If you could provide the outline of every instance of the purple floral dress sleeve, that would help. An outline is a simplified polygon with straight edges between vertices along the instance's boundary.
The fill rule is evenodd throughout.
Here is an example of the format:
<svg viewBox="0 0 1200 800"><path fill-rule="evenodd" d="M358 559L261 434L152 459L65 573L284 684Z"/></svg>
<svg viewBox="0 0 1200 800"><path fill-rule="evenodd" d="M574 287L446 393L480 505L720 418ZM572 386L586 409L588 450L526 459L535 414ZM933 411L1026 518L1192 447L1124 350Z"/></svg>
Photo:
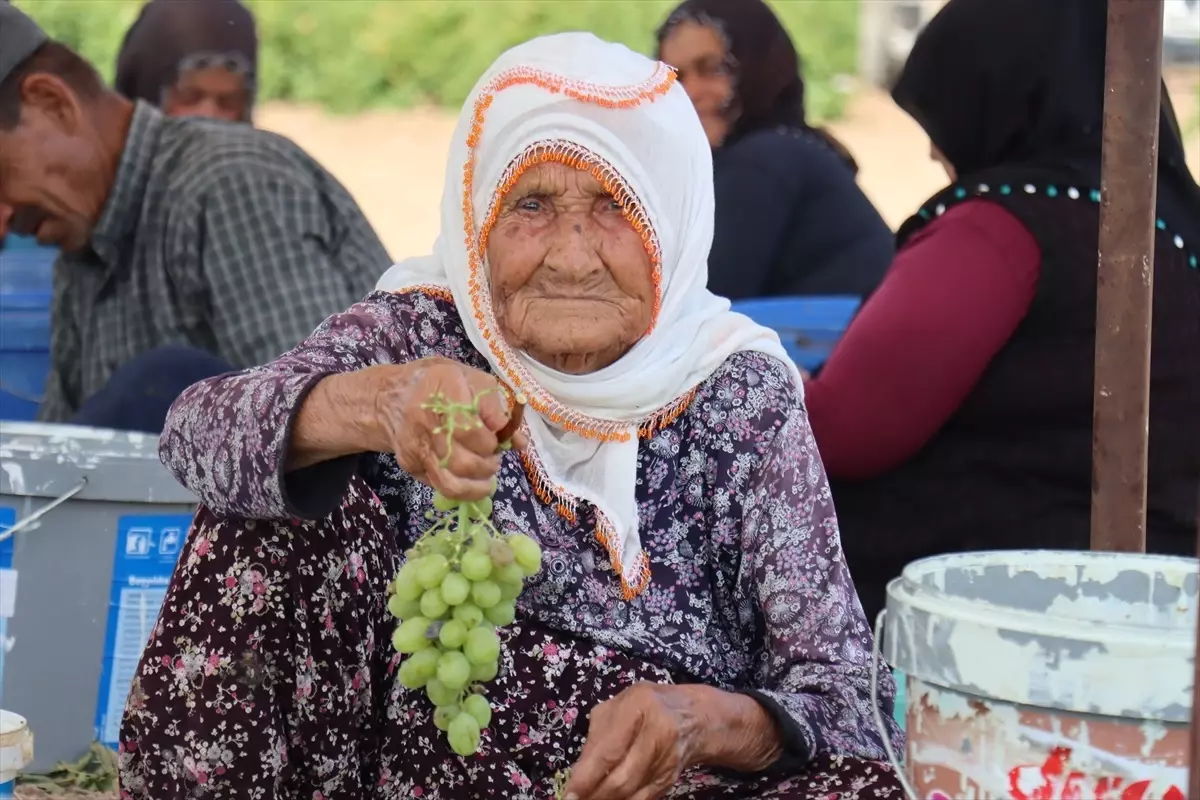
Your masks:
<svg viewBox="0 0 1200 800"><path fill-rule="evenodd" d="M755 669L757 689L747 692L766 706L776 718L791 755L805 761L820 753L836 753L884 761L883 740L874 721L875 703L870 695L870 671L873 639L844 560L831 493L803 405L797 402L791 409L747 489L743 504L742 564L738 581L741 606L759 609L764 640ZM903 751L903 735L891 717L896 687L888 669L881 665L879 677L879 702L895 752Z"/></svg>
<svg viewBox="0 0 1200 800"><path fill-rule="evenodd" d="M326 320L303 343L268 365L209 379L187 389L172 406L160 439L160 458L167 468L214 513L260 519L319 519L335 510L356 467L357 457L345 458L286 474L284 468L292 425L305 396L322 378L382 363L403 363L426 355L425 348L413 345L423 333L436 342L440 334L425 330L445 319L452 305L419 293L398 295L376 292L351 308Z"/></svg>

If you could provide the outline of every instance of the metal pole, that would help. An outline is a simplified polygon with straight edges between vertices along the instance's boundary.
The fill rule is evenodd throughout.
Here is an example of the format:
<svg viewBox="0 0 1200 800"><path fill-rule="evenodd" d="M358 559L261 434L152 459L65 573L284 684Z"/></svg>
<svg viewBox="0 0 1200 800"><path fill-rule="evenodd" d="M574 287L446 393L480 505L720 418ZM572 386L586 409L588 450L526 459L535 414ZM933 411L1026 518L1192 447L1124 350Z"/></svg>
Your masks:
<svg viewBox="0 0 1200 800"><path fill-rule="evenodd" d="M1163 24L1163 0L1108 0L1108 7L1099 248L1093 441L1092 549L1145 552L1146 490L1150 352Z"/></svg>

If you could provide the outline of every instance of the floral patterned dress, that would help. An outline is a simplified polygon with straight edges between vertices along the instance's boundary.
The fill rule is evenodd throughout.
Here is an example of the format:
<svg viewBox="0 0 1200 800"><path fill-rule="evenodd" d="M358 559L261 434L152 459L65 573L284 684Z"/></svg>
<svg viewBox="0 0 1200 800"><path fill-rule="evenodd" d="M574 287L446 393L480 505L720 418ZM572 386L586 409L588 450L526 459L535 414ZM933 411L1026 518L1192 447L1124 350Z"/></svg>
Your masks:
<svg viewBox="0 0 1200 800"><path fill-rule="evenodd" d="M306 392L326 375L438 355L487 370L486 362L470 345L452 301L436 291L401 294L378 293L325 323L302 345L270 365L197 384L177 401L160 442L164 463L204 501L135 679L121 732L121 788L123 798L454 799L458 798L551 798L555 775L579 756L591 708L638 681L703 683L754 697L773 715L783 736L784 755L767 773L748 775L693 767L682 775L670 798L902 798L874 719L869 687L871 638L844 562L829 489L799 396L783 366L759 354L739 353L699 387L685 413L640 440L638 498L643 542L653 568L648 587L627 601L586 505L568 519L543 502L519 454L505 454L493 507L498 527L534 536L544 547L543 568L519 599L518 620L506 630L501 674L487 691L496 711L476 757L458 758L433 726L428 701L393 680L400 658L392 650L383 589L423 526L432 491L403 473L390 455L355 456L284 474L289 429ZM883 670L879 701L893 746L902 753L902 736L891 720L895 685Z"/></svg>

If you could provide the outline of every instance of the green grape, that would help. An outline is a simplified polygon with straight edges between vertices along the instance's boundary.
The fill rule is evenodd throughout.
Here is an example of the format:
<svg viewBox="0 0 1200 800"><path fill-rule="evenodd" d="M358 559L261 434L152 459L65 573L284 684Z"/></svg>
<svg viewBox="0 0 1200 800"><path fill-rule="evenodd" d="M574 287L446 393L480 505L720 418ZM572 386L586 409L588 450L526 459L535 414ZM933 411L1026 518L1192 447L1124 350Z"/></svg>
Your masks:
<svg viewBox="0 0 1200 800"><path fill-rule="evenodd" d="M473 582L485 581L491 574L493 569L492 561L486 552L475 550L469 550L462 556L460 568L462 576Z"/></svg>
<svg viewBox="0 0 1200 800"><path fill-rule="evenodd" d="M402 662L397 672L397 679L400 684L408 689L419 689L424 686L424 682L418 677L416 672L410 667L410 663L406 661Z"/></svg>
<svg viewBox="0 0 1200 800"><path fill-rule="evenodd" d="M425 591L420 600L420 608L422 615L432 619L440 618L449 609L440 592L437 588L430 588Z"/></svg>
<svg viewBox="0 0 1200 800"><path fill-rule="evenodd" d="M492 575L492 580L498 583L512 583L519 584L523 582L526 576L523 570L516 562L495 569Z"/></svg>
<svg viewBox="0 0 1200 800"><path fill-rule="evenodd" d="M537 573L541 566L542 552L539 544L532 538L524 534L517 533L512 535L508 538L508 543L513 553L515 562L522 569L526 576L531 576Z"/></svg>
<svg viewBox="0 0 1200 800"><path fill-rule="evenodd" d="M448 606L456 606L466 601L470 594L471 582L462 574L451 572L444 579L440 588L441 597Z"/></svg>
<svg viewBox="0 0 1200 800"><path fill-rule="evenodd" d="M480 744L481 732L480 726L473 715L461 711L450 723L447 732L447 737L452 749L459 755L465 757L471 756L477 752Z"/></svg>
<svg viewBox="0 0 1200 800"><path fill-rule="evenodd" d="M471 603L465 603L454 608L452 613L453 619L461 623L468 630L477 626L482 622L483 618L482 612L478 607Z"/></svg>
<svg viewBox="0 0 1200 800"><path fill-rule="evenodd" d="M423 617L413 617L402 622L395 631L392 638L393 647L402 654L412 654L420 651L430 646L430 642L426 635L431 621Z"/></svg>
<svg viewBox="0 0 1200 800"><path fill-rule="evenodd" d="M485 683L495 679L499 672L499 663L497 659L483 664L472 664L470 677L473 682Z"/></svg>
<svg viewBox="0 0 1200 800"><path fill-rule="evenodd" d="M398 679L403 686L409 689L419 689L425 686L429 679L433 677L436 672L438 658L437 651L431 647L414 654L402 662L397 673Z"/></svg>
<svg viewBox="0 0 1200 800"><path fill-rule="evenodd" d="M417 580L424 589L432 589L438 587L448 573L450 568L448 560L444 555L435 552L424 557L418 565L416 574Z"/></svg>
<svg viewBox="0 0 1200 800"><path fill-rule="evenodd" d="M461 708L457 705L449 705L435 708L433 718L434 725L440 730L444 732L448 731L450 724L461 712Z"/></svg>
<svg viewBox="0 0 1200 800"><path fill-rule="evenodd" d="M425 687L426 694L432 704L436 707L450 706L458 703L462 693L461 688L453 688L447 686L436 677L429 679Z"/></svg>
<svg viewBox="0 0 1200 800"><path fill-rule="evenodd" d="M493 511L493 500L489 497L485 497L473 502L471 506L471 515L478 519L490 519Z"/></svg>
<svg viewBox="0 0 1200 800"><path fill-rule="evenodd" d="M490 542L488 551L496 567L503 567L514 562L514 554L507 542L502 539L494 539Z"/></svg>
<svg viewBox="0 0 1200 800"><path fill-rule="evenodd" d="M503 600L484 612L486 619L494 625L501 627L511 624L515 618L515 604L511 601L505 601Z"/></svg>
<svg viewBox="0 0 1200 800"><path fill-rule="evenodd" d="M471 502L454 500L437 491L433 493L432 508L424 514L431 524L422 537L405 553L406 561L388 587L387 606L390 614L402 620L392 636L394 647L407 656L400 663L397 679L408 690L422 690L434 708L433 725L444 732L454 752L465 757L479 752L483 730L492 723L493 709L478 685L492 681L500 674L501 640L496 630L515 621L516 603L526 579L541 569L542 551L536 540L523 534L499 535L489 521L494 513L495 479L489 496ZM437 392L423 405L440 419L441 430L452 438L456 429L479 427L479 395L470 403L453 402Z"/></svg>
<svg viewBox="0 0 1200 800"><path fill-rule="evenodd" d="M455 650L443 652L439 659L437 671L437 679L448 688L453 688L460 691L466 686L470 679L470 663L463 653Z"/></svg>
<svg viewBox="0 0 1200 800"><path fill-rule="evenodd" d="M420 614L420 603L416 600L403 600L394 594L388 601L388 608L390 613L397 618L402 620L414 617Z"/></svg>
<svg viewBox="0 0 1200 800"><path fill-rule="evenodd" d="M510 583L507 582L498 584L501 590L501 602L510 601L515 601L523 589L523 583Z"/></svg>
<svg viewBox="0 0 1200 800"><path fill-rule="evenodd" d="M414 680L420 682L420 686L411 686L407 688L421 688L436 675L437 666L440 656L440 652L437 648L429 647L407 657L401 664L401 669L407 667L410 675Z"/></svg>
<svg viewBox="0 0 1200 800"><path fill-rule="evenodd" d="M455 620L451 620L443 623L439 636L439 640L442 646L448 650L456 650L462 647L467 635L467 628L462 622Z"/></svg>
<svg viewBox="0 0 1200 800"><path fill-rule="evenodd" d="M515 562L494 571L492 578L501 588L502 599L512 600L518 596L523 586L525 574Z"/></svg>
<svg viewBox="0 0 1200 800"><path fill-rule="evenodd" d="M474 584L472 588L472 599L475 605L484 610L493 606L501 600L501 591L499 586L490 579Z"/></svg>
<svg viewBox="0 0 1200 800"><path fill-rule="evenodd" d="M474 717L481 729L487 728L490 723L492 715L492 710L490 705L485 696L481 694L469 694L464 700L461 707L463 711Z"/></svg>
<svg viewBox="0 0 1200 800"><path fill-rule="evenodd" d="M417 580L417 572L418 564L424 559L408 560L398 572L393 582L395 589L394 596L405 601L418 600L424 589Z"/></svg>
<svg viewBox="0 0 1200 800"><path fill-rule="evenodd" d="M500 653L500 640L494 630L488 627L483 626L475 628L468 632L466 641L463 647L463 654L470 663L478 665L496 661Z"/></svg>

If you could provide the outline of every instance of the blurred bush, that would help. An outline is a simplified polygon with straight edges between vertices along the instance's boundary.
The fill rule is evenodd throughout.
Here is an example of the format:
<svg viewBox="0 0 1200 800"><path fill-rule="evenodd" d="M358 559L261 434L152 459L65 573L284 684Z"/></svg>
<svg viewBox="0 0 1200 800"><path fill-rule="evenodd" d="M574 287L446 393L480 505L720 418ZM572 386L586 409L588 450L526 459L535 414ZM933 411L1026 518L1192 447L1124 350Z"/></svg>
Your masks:
<svg viewBox="0 0 1200 800"><path fill-rule="evenodd" d="M646 53L652 51L654 30L675 4L670 0L248 0L260 23L261 98L318 104L337 112L353 112L373 107L430 104L459 107L482 72L504 50L536 35L567 30L588 30ZM843 101L835 79L855 71L857 0L776 0L772 3L788 27L804 59L810 115L819 120L838 116ZM86 55L109 80L124 33L136 17L142 0L15 0L53 36Z"/></svg>

